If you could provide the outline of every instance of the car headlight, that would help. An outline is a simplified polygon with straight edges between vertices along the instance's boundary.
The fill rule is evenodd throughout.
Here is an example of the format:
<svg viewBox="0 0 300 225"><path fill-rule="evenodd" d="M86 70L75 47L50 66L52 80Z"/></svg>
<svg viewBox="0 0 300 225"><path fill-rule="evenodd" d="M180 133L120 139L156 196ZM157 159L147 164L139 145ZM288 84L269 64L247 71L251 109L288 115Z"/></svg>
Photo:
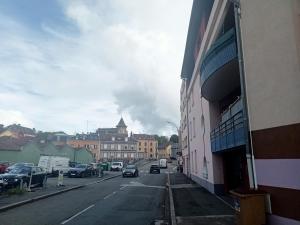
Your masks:
<svg viewBox="0 0 300 225"><path fill-rule="evenodd" d="M15 178L14 181L14 182L18 182L19 179Z"/></svg>

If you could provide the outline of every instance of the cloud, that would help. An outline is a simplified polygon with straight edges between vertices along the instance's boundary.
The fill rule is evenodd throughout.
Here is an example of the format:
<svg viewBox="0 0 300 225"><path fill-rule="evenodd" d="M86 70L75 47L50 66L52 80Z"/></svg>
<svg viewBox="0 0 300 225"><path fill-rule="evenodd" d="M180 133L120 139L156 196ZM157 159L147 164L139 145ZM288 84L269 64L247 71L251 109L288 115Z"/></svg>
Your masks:
<svg viewBox="0 0 300 225"><path fill-rule="evenodd" d="M39 129L50 130L65 130L70 133L86 130L86 120L90 121L90 130L98 127L113 126L117 123L121 113L130 130L137 132L145 132L166 134L172 132L165 121L169 120L179 123L179 104L180 72L191 5L191 1L169 0L142 1L138 0L113 0L111 1L60 1L66 20L69 26L41 21L42 35L37 35L31 27L22 25L12 17L3 16L0 25L0 39L2 43L0 47L0 78L6 80L6 85L0 85L0 100L5 99L0 104L0 109L22 111L22 115L30 121ZM6 100L4 96L10 96L14 101ZM68 29L73 26L77 29Z"/></svg>

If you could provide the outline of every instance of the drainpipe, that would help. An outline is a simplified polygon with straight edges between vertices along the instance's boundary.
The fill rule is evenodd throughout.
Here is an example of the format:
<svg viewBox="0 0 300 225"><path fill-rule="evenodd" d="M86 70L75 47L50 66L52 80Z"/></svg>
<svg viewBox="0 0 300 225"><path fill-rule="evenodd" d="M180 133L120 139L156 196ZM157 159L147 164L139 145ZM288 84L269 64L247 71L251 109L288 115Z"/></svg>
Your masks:
<svg viewBox="0 0 300 225"><path fill-rule="evenodd" d="M233 0L234 8L235 19L237 44L238 56L239 69L241 88L241 99L243 106L243 123L245 128L246 134L245 136L246 140L246 155L248 171L249 179L250 189L257 189L257 184L255 167L254 162L254 156L252 147L250 145L250 141L251 131L249 130L250 124L249 125L248 105L247 101L246 84L244 66L243 54L242 43L241 35L240 18L240 1L238 0Z"/></svg>

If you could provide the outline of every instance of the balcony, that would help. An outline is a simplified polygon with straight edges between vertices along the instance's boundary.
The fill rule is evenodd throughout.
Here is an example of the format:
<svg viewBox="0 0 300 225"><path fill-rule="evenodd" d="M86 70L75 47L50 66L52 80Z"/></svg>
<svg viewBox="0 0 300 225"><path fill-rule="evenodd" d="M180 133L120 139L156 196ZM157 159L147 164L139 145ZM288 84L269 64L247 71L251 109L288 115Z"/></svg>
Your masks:
<svg viewBox="0 0 300 225"><path fill-rule="evenodd" d="M241 100L239 99L225 111L222 115L221 122L218 127L211 131L211 149L213 153L224 151L238 146L245 145L245 138L246 132L244 128L243 117L243 109Z"/></svg>
<svg viewBox="0 0 300 225"><path fill-rule="evenodd" d="M215 42L210 48L204 57L200 68L201 90L202 94L207 100L212 101L218 101L220 100L240 86L240 84L236 42L235 31L234 27L224 34L218 39Z"/></svg>

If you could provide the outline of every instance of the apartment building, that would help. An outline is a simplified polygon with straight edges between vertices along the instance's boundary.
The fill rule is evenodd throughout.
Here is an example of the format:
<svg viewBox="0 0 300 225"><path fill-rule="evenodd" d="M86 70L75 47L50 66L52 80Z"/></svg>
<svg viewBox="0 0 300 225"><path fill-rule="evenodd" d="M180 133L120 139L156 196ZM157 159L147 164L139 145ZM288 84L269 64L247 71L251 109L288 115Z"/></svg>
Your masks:
<svg viewBox="0 0 300 225"><path fill-rule="evenodd" d="M169 143L165 143L167 144L162 144L158 145L158 152L157 150L158 159L169 159L171 156L171 149L172 145Z"/></svg>
<svg viewBox="0 0 300 225"><path fill-rule="evenodd" d="M138 141L133 138L128 136L127 127L122 117L119 122L115 128L101 128L97 129L96 133L100 138L101 145L100 146L100 158L103 160L125 160L138 159L137 149L137 145Z"/></svg>
<svg viewBox="0 0 300 225"><path fill-rule="evenodd" d="M131 137L137 141L138 141L138 148L137 155L138 153L138 158L151 159L156 159L157 157L157 149L158 143L153 135L143 134L132 134Z"/></svg>
<svg viewBox="0 0 300 225"><path fill-rule="evenodd" d="M97 162L100 161L100 141L99 137L95 134L93 133L89 133L91 134L76 134L75 136L71 136L67 141L67 144L72 147L75 148L85 148L89 150L90 151Z"/></svg>
<svg viewBox="0 0 300 225"><path fill-rule="evenodd" d="M214 193L226 193L234 189L245 190L256 189L264 191L270 194L270 207L268 211L268 224L300 224L299 204L300 194L300 178L297 172L300 168L300 103L300 2L296 0L255 0L249 1L243 0L237 1L215 0L195 0L192 9L181 76L182 80L181 101L181 135L183 144L186 136L188 141L186 156L190 171L183 171L194 180Z"/></svg>

